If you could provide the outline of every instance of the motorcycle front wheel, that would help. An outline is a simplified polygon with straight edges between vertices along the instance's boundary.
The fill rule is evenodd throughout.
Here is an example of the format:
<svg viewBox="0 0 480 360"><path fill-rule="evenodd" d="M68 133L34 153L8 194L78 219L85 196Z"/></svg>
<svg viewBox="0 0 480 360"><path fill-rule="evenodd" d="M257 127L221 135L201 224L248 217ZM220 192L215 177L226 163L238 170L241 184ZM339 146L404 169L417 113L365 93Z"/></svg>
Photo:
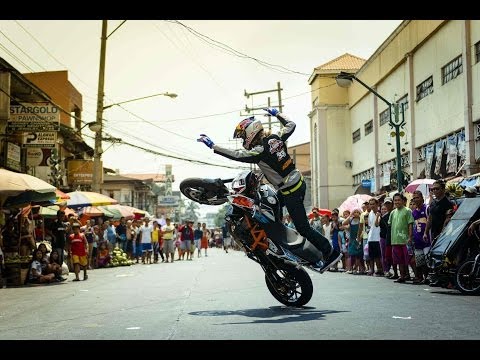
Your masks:
<svg viewBox="0 0 480 360"><path fill-rule="evenodd" d="M271 294L281 303L287 306L296 307L301 307L309 302L313 294L313 285L310 277L306 271L302 268L291 265L284 264L280 269L276 270L276 276L267 274L265 274L265 279L267 287Z"/></svg>
<svg viewBox="0 0 480 360"><path fill-rule="evenodd" d="M458 269L455 275L455 280L457 287L461 293L468 295L476 295L480 294L480 277L478 269L474 272L475 260L469 260L461 264Z"/></svg>
<svg viewBox="0 0 480 360"><path fill-rule="evenodd" d="M180 191L189 199L202 204L211 205L220 205L228 201L227 196L229 194L227 189L220 179L216 180L196 178L190 178L183 180L180 184Z"/></svg>

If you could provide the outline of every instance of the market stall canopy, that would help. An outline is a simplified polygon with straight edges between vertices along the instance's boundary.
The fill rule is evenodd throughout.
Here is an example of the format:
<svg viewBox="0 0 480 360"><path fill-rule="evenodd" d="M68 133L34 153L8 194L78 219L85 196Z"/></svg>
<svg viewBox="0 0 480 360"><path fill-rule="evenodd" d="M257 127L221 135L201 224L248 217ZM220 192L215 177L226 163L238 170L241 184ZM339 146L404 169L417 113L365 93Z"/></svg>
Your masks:
<svg viewBox="0 0 480 360"><path fill-rule="evenodd" d="M19 208L24 207L28 205L50 205L54 203L56 198L55 192L40 193L33 191L27 191L15 196L10 196L5 199L2 206L6 208Z"/></svg>
<svg viewBox="0 0 480 360"><path fill-rule="evenodd" d="M16 195L26 191L33 191L39 193L48 193L55 192L56 188L52 185L40 179L33 176L27 174L14 172L4 169L0 169L0 194L9 196Z"/></svg>
<svg viewBox="0 0 480 360"><path fill-rule="evenodd" d="M56 197L55 192L56 188L52 185L36 177L26 174L14 172L4 169L0 169L0 205L4 207L23 207L33 202L40 203L54 201Z"/></svg>
<svg viewBox="0 0 480 360"><path fill-rule="evenodd" d="M117 204L118 201L105 195L99 193L82 191L77 191L73 192L66 193L71 198L67 200L67 206L69 207L76 208L90 206L95 206L110 205Z"/></svg>
<svg viewBox="0 0 480 360"><path fill-rule="evenodd" d="M121 217L125 217L128 221L128 219L132 219L135 217L135 213L133 212L133 208L126 206L118 204L114 204L116 205L112 205L100 206L99 209L102 210L106 210L112 214L114 215L112 219L120 219Z"/></svg>
<svg viewBox="0 0 480 360"><path fill-rule="evenodd" d="M57 211L60 210L60 207L56 205L52 205L50 206L40 207L40 209L38 213L39 215L45 218L56 218L57 215ZM68 216L72 214L77 217L77 213L73 210L69 208L63 208L62 210L64 211L66 216Z"/></svg>
<svg viewBox="0 0 480 360"><path fill-rule="evenodd" d="M66 200L70 199L70 196L58 189L57 188L55 192L56 194L56 198L57 202L61 201L62 200Z"/></svg>
<svg viewBox="0 0 480 360"><path fill-rule="evenodd" d="M97 217L102 216L106 213L103 210L94 206L86 206L88 207L84 207L78 211L80 215L85 215L89 217Z"/></svg>

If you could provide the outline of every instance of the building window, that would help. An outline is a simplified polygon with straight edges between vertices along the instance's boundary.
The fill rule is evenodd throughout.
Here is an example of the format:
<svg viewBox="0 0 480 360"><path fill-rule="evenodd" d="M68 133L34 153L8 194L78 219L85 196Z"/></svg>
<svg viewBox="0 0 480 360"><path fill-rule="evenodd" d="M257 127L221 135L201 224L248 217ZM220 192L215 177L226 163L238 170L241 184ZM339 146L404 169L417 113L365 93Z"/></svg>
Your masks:
<svg viewBox="0 0 480 360"><path fill-rule="evenodd" d="M364 125L365 135L366 136L371 133L373 132L373 120L371 120Z"/></svg>
<svg viewBox="0 0 480 360"><path fill-rule="evenodd" d="M480 62L480 41L475 44L475 63L476 63Z"/></svg>
<svg viewBox="0 0 480 360"><path fill-rule="evenodd" d="M420 148L417 148L417 155L418 155L417 157L419 162L424 161L425 159L425 154L426 146L424 146Z"/></svg>
<svg viewBox="0 0 480 360"><path fill-rule="evenodd" d="M403 103L403 109L405 113L409 107L408 94L405 95L397 101L398 106L399 104L399 110L401 114L401 106Z"/></svg>
<svg viewBox="0 0 480 360"><path fill-rule="evenodd" d="M442 84L446 84L446 83L460 75L463 71L462 57L461 55L456 58L447 64L442 68Z"/></svg>
<svg viewBox="0 0 480 360"><path fill-rule="evenodd" d="M409 152L406 153L401 155L401 166L402 168L407 167L410 165L410 161Z"/></svg>
<svg viewBox="0 0 480 360"><path fill-rule="evenodd" d="M416 92L417 94L416 99L417 103L419 101L430 94L433 93L433 76L431 76L428 78L419 85L416 88Z"/></svg>
<svg viewBox="0 0 480 360"><path fill-rule="evenodd" d="M379 116L379 125L381 126L389 122L390 120L390 108L387 108L387 109L380 113Z"/></svg>
<svg viewBox="0 0 480 360"><path fill-rule="evenodd" d="M353 143L354 143L360 140L361 136L360 131L360 129L357 129L354 133L353 131L352 137Z"/></svg>
<svg viewBox="0 0 480 360"><path fill-rule="evenodd" d="M478 123L475 123L475 140L480 140L480 122L476 122Z"/></svg>

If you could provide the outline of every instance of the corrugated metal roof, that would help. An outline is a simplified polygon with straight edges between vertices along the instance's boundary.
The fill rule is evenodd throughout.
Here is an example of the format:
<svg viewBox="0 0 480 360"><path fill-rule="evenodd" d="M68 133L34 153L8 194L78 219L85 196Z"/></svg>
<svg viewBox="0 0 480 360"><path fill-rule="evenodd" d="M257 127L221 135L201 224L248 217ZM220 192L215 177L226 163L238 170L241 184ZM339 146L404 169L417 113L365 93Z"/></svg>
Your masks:
<svg viewBox="0 0 480 360"><path fill-rule="evenodd" d="M326 63L315 68L315 70L357 70L361 68L361 66L367 61L364 59L347 53L344 54Z"/></svg>

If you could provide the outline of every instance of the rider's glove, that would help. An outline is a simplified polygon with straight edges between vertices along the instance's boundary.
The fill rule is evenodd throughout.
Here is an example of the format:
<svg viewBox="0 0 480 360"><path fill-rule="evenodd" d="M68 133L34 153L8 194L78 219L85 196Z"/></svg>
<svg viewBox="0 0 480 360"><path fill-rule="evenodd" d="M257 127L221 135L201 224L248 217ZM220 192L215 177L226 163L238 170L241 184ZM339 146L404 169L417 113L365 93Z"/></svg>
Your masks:
<svg viewBox="0 0 480 360"><path fill-rule="evenodd" d="M200 138L197 139L198 142L202 142L207 146L210 148L212 148L214 144L214 143L208 136L204 134L200 134Z"/></svg>
<svg viewBox="0 0 480 360"><path fill-rule="evenodd" d="M263 110L267 112L269 115L274 116L278 116L276 115L280 112L277 109L273 108L264 108Z"/></svg>

